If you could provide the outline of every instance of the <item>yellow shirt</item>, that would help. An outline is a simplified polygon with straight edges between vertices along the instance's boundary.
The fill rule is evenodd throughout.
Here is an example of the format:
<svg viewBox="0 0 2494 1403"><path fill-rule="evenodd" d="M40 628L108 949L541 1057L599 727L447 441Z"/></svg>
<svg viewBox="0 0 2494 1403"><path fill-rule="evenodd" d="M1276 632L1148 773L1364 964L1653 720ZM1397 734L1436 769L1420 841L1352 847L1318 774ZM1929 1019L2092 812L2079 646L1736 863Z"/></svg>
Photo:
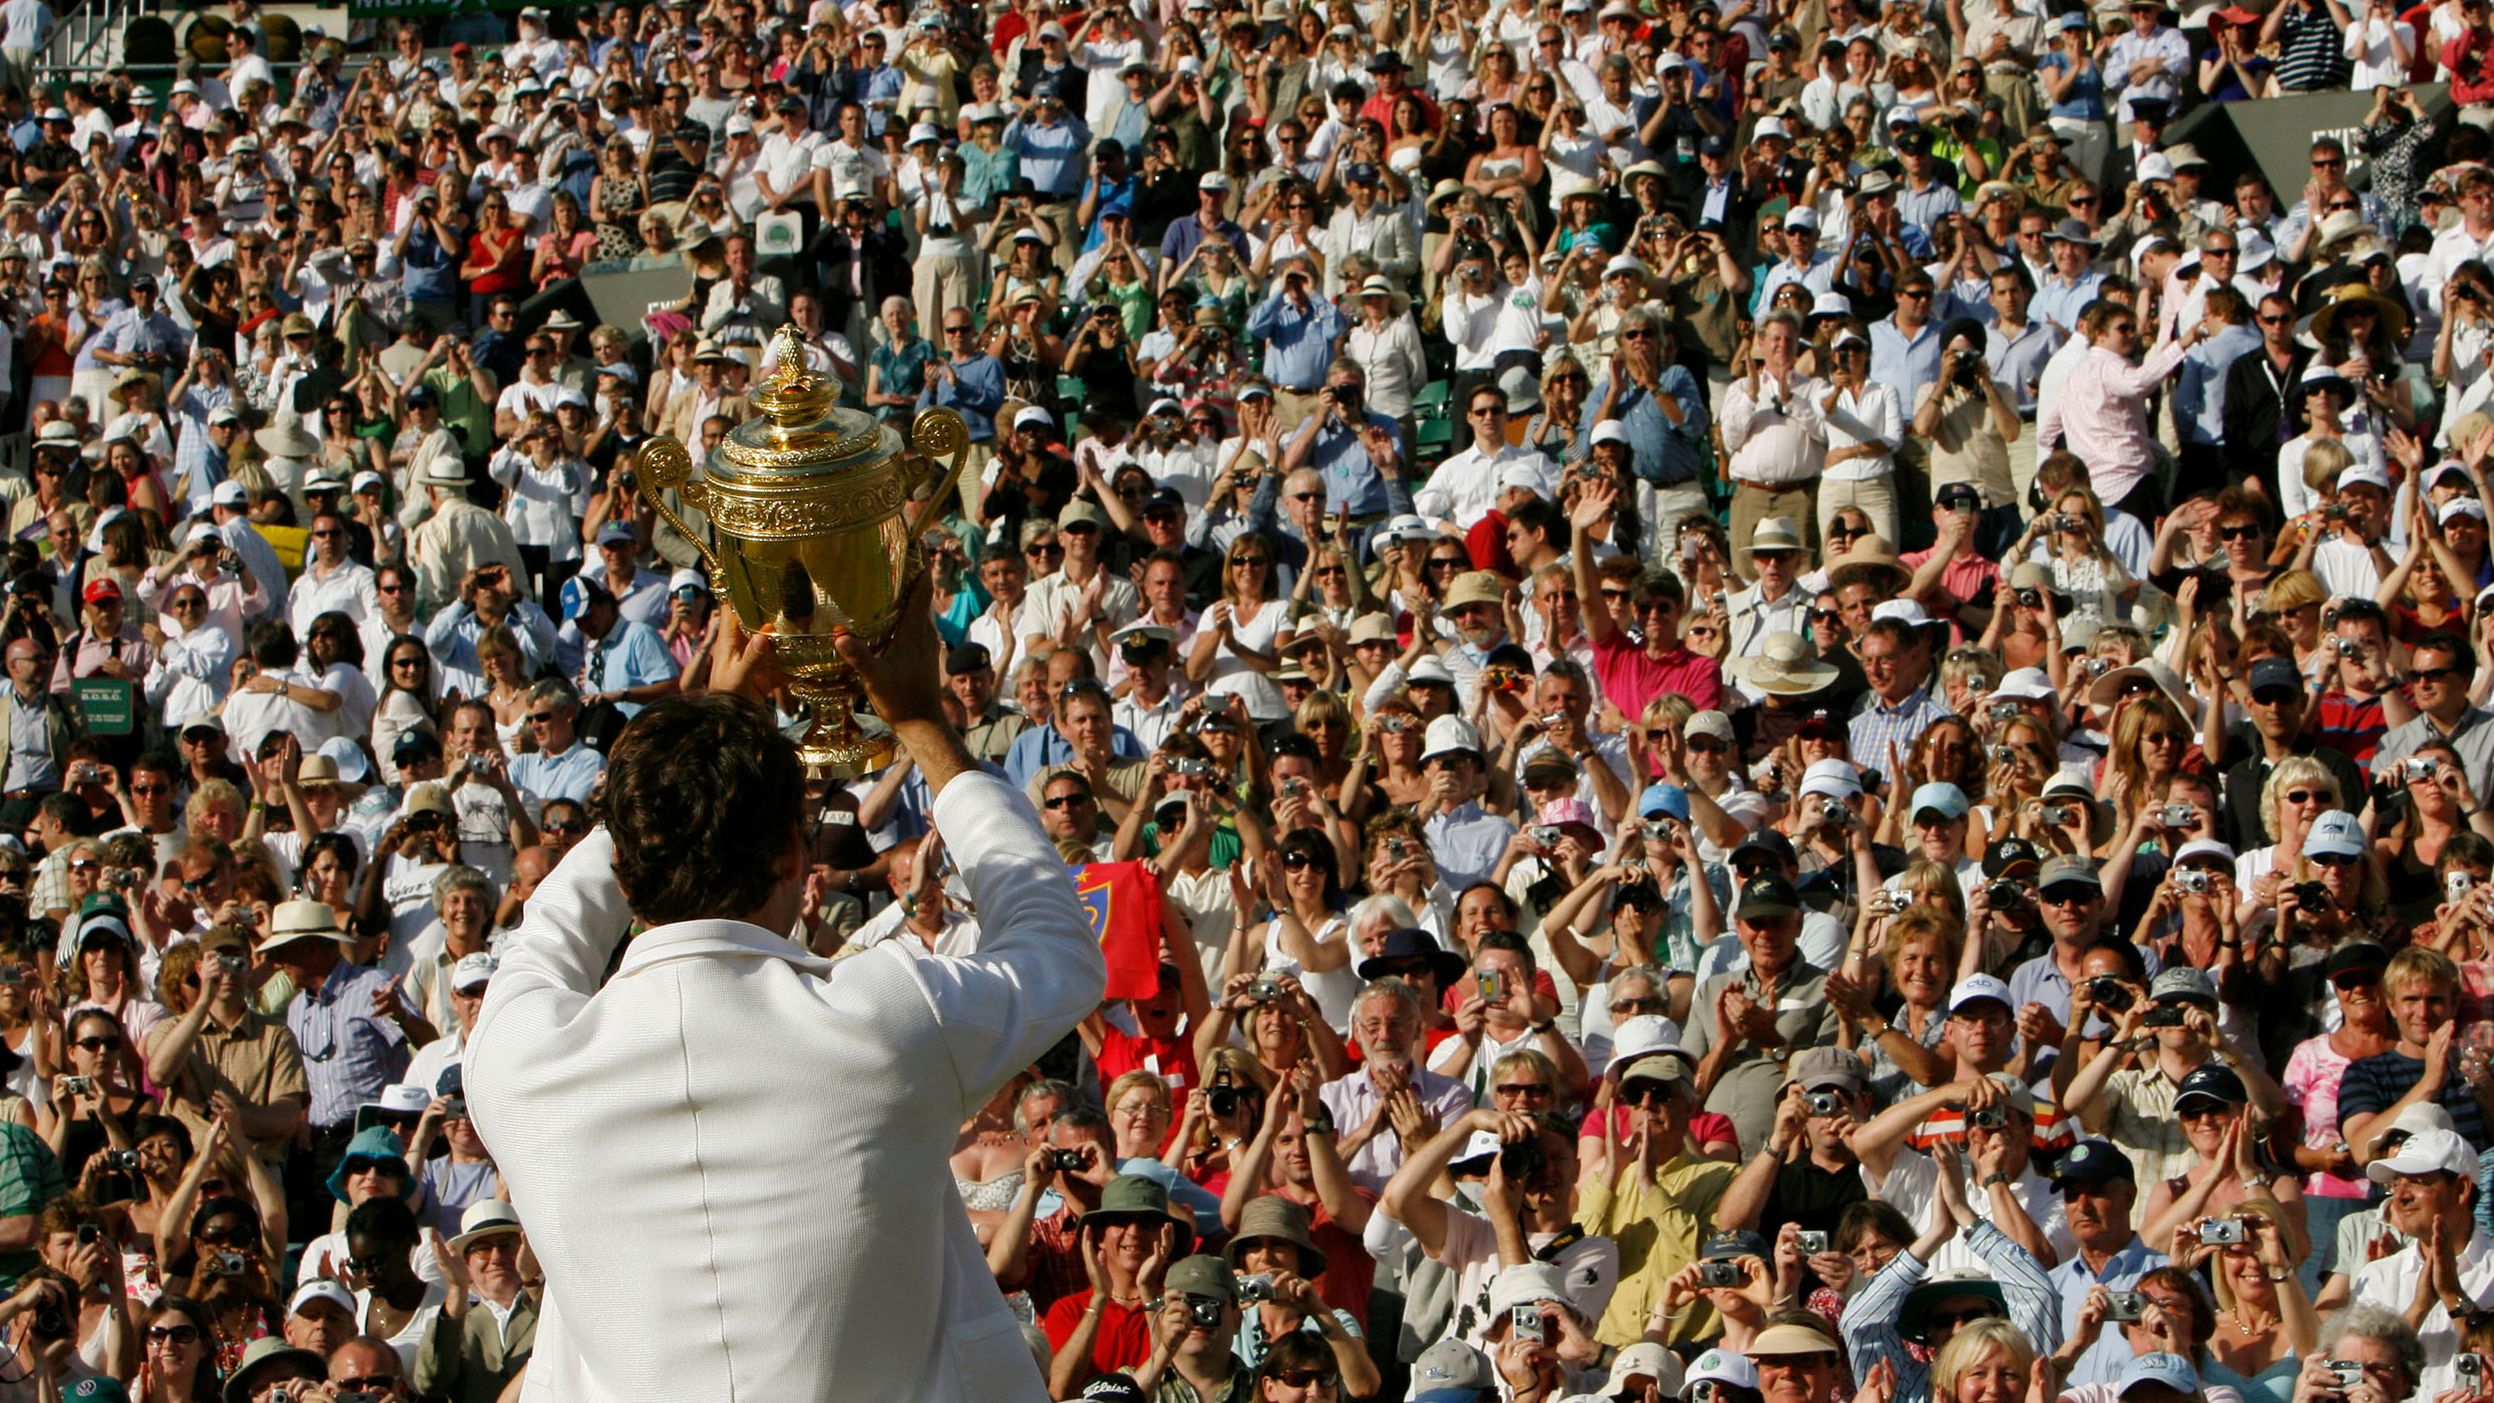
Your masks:
<svg viewBox="0 0 2494 1403"><path fill-rule="evenodd" d="M1650 1182L1637 1175L1624 1175L1616 1186L1585 1191L1579 1202L1579 1219L1588 1232L1611 1236L1619 1252L1620 1282L1595 1332L1603 1343L1623 1347L1642 1337L1650 1314L1661 1304L1665 1287L1672 1276L1697 1259L1703 1239L1712 1229L1719 1200L1739 1171L1734 1164L1692 1157L1685 1151L1656 1169ZM1665 1322L1666 1342L1676 1345L1712 1338L1721 1331L1713 1308L1700 1300L1678 1318Z"/></svg>

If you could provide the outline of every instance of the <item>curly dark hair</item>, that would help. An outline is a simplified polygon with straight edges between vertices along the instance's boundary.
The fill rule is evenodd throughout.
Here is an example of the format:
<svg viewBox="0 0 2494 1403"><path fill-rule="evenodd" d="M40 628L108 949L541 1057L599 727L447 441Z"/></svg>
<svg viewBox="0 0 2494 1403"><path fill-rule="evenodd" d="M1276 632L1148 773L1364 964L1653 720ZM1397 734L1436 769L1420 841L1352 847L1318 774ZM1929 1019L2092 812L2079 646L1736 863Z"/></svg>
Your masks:
<svg viewBox="0 0 2494 1403"><path fill-rule="evenodd" d="M653 925L706 917L740 916L764 905L781 878L775 867L800 826L804 777L794 747L759 706L738 696L710 694L662 701L649 706L625 728L610 751L599 809L615 845L615 873L637 916Z"/></svg>

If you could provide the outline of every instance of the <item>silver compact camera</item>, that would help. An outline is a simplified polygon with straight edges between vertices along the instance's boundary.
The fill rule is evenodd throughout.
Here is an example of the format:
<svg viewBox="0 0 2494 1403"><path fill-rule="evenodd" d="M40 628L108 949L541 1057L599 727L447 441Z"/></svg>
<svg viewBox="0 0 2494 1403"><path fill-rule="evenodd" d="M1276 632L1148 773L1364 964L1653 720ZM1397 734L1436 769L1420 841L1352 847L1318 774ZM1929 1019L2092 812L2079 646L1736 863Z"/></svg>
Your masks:
<svg viewBox="0 0 2494 1403"><path fill-rule="evenodd" d="M2175 886L2178 891L2190 894L2205 894L2210 888L2210 874L2203 870L2187 869L2175 873Z"/></svg>
<svg viewBox="0 0 2494 1403"><path fill-rule="evenodd" d="M2238 1218L2229 1217L2207 1221L2201 1224L2199 1231L2199 1241L2205 1245L2239 1245L2248 1242L2247 1226Z"/></svg>

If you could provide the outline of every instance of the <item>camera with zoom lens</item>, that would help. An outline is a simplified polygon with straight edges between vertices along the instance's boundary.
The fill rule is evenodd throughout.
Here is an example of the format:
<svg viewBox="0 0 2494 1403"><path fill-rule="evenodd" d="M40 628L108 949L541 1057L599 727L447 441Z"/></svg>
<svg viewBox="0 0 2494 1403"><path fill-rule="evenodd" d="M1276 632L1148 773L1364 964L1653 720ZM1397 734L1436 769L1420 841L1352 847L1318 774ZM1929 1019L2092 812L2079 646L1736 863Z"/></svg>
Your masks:
<svg viewBox="0 0 2494 1403"><path fill-rule="evenodd" d="M1084 1151L1078 1148L1059 1148L1051 1151L1048 1164L1051 1170L1061 1172L1079 1171L1085 1167L1086 1157Z"/></svg>
<svg viewBox="0 0 2494 1403"><path fill-rule="evenodd" d="M2115 976L2100 975L2089 978L2086 985L2094 1004L2110 1012L2117 1013L2127 1011L2133 1004L2133 995Z"/></svg>
<svg viewBox="0 0 2494 1403"><path fill-rule="evenodd" d="M2175 886L2178 891L2189 894L2200 895L2205 894L2210 890L2211 878L2209 873L2203 870L2192 869L2179 872L2175 875Z"/></svg>
<svg viewBox="0 0 2494 1403"><path fill-rule="evenodd" d="M1226 1119L1236 1114L1240 1101L1240 1093L1227 1067L1217 1071L1207 1092L1208 1107L1214 1116Z"/></svg>
<svg viewBox="0 0 2494 1403"><path fill-rule="evenodd" d="M2248 1240L2246 1226L2240 1219L2229 1217L2209 1220L2200 1225L2198 1237L2203 1245L2240 1245Z"/></svg>
<svg viewBox="0 0 2494 1403"><path fill-rule="evenodd" d="M1737 1263L1725 1261L1709 1261L1700 1264L1697 1285L1701 1289L1736 1289L1745 1284Z"/></svg>
<svg viewBox="0 0 2494 1403"><path fill-rule="evenodd" d="M1842 1097L1838 1093L1823 1091L1806 1092L1805 1102L1807 1113L1813 1116L1825 1117L1837 1115L1844 1109Z"/></svg>
<svg viewBox="0 0 2494 1403"><path fill-rule="evenodd" d="M1224 1303L1216 1297L1188 1294L1185 1299L1191 1326L1203 1328L1216 1328L1220 1325Z"/></svg>
<svg viewBox="0 0 2494 1403"><path fill-rule="evenodd" d="M1274 1299L1273 1289L1274 1277L1269 1273L1255 1273L1237 1278L1238 1298L1242 1305L1262 1303Z"/></svg>
<svg viewBox="0 0 2494 1403"><path fill-rule="evenodd" d="M1545 1155L1537 1137L1509 1143L1502 1146L1499 1152L1499 1165L1504 1176L1511 1181L1525 1181L1537 1176L1545 1164Z"/></svg>
<svg viewBox="0 0 2494 1403"><path fill-rule="evenodd" d="M1971 1110L1967 1113L1966 1122L1969 1129L2003 1129L2006 1125L2006 1114L2000 1107L1984 1107Z"/></svg>
<svg viewBox="0 0 2494 1403"><path fill-rule="evenodd" d="M2004 879L1990 882L1985 889L1987 904L1996 911L2015 906L2023 900L2023 891L2017 883Z"/></svg>

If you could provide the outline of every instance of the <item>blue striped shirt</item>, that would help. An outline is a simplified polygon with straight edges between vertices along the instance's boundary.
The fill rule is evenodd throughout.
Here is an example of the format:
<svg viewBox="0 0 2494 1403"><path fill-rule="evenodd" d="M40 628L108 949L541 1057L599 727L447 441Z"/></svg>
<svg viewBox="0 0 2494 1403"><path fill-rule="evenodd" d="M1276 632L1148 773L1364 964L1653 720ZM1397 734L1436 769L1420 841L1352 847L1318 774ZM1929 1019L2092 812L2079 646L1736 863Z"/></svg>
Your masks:
<svg viewBox="0 0 2494 1403"><path fill-rule="evenodd" d="M393 1023L374 1014L374 995L391 987L391 977L384 972L342 959L317 991L299 991L286 1010L286 1023L298 1046L310 1093L308 1115L315 1130L349 1123L360 1105L379 1100L382 1089L398 1080L409 1059L404 1033Z"/></svg>

